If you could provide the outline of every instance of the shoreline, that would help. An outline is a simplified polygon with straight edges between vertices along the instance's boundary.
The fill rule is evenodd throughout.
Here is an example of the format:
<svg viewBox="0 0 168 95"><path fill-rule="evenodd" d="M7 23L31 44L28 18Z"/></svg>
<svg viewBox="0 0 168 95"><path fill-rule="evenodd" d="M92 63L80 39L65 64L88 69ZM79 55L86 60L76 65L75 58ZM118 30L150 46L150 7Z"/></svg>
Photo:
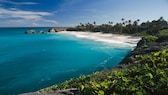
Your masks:
<svg viewBox="0 0 168 95"><path fill-rule="evenodd" d="M76 37L81 38L88 39L96 41L103 42L110 44L115 44L128 46L132 48L132 50L136 48L137 44L142 38L142 37L129 36L125 35L115 34L108 34L107 32L107 34L99 32L95 33L91 32L71 31L61 31L56 33L65 34L72 35Z"/></svg>
<svg viewBox="0 0 168 95"><path fill-rule="evenodd" d="M141 37L130 36L115 34L104 34L99 32L99 33L88 32L84 32L68 31L61 31L56 33L63 34L72 35L79 38L89 39L91 40L103 42L110 44L120 44L124 45L123 44L131 46L132 49L131 54L137 46L138 42L143 38ZM23 93L19 95L38 95L43 94L47 95L52 94L58 95L57 94L59 95L61 93L80 93L78 89L77 91L77 88L68 88L70 89L61 90L57 90L53 92L40 92L39 90L35 92ZM120 64L122 61L117 65L110 69L105 69L99 72L108 72L109 70L113 70L117 69L122 68L123 64ZM126 56L123 60L126 58L127 58L130 56ZM131 42L132 41L134 42Z"/></svg>

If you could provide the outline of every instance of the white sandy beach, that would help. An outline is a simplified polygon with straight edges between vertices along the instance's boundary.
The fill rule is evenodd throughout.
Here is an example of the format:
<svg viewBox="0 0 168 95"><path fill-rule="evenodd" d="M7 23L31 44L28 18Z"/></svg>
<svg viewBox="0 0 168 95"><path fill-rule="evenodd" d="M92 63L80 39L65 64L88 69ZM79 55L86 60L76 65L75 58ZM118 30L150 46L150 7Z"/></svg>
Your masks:
<svg viewBox="0 0 168 95"><path fill-rule="evenodd" d="M137 45L137 44L139 41L140 39L141 41L141 37L130 36L115 34L107 34L99 32L95 33L91 32L84 32L68 31L62 31L58 33L73 35L80 38L84 38L93 40L97 41L104 42L112 44L119 44L128 46L132 47L133 50Z"/></svg>

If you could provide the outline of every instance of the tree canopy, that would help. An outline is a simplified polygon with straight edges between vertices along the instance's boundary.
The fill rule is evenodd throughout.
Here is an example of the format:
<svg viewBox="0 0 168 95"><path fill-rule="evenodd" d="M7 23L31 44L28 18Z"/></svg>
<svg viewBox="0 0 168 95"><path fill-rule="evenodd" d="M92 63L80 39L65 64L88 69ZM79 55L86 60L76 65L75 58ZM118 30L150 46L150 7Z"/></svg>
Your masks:
<svg viewBox="0 0 168 95"><path fill-rule="evenodd" d="M168 22L162 17L161 16L158 20L148 21L140 23L140 19L138 19L134 21L130 20L126 20L123 18L120 20L123 22L117 23L113 25L113 23L114 22L110 21L106 24L98 25L96 25L96 21L95 20L92 25L92 23L87 23L85 24L81 23L75 27L67 28L68 31L83 31L100 32L109 33L126 34L142 34L144 33L150 35L156 35L158 34L160 30L167 29L168 29Z"/></svg>

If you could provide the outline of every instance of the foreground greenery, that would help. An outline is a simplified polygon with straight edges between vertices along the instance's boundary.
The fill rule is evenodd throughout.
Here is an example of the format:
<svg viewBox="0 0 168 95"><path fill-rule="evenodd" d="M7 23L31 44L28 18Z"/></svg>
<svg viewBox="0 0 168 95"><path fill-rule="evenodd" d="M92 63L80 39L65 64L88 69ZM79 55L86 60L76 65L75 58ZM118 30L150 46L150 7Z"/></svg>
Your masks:
<svg viewBox="0 0 168 95"><path fill-rule="evenodd" d="M80 76L79 78L73 79L70 80L60 84L52 86L51 87L40 90L41 92L46 91L44 92L48 92L59 89L76 88L81 91L84 95L166 95L168 92L168 49L164 49L164 50L158 52L154 52L149 55L138 55L135 57L139 60L138 61L130 65L128 65L121 69L111 70L107 72L97 72L90 75L84 76Z"/></svg>

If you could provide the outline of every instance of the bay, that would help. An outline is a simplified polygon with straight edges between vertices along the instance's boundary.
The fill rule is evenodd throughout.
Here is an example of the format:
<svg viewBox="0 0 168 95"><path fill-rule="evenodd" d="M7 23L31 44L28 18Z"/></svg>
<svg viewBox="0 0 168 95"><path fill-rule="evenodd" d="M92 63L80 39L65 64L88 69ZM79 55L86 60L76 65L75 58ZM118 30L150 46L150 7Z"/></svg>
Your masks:
<svg viewBox="0 0 168 95"><path fill-rule="evenodd" d="M48 28L0 28L0 95L11 95L28 92L36 91L42 88L50 86L57 83L60 83L71 78L79 77L81 75L85 75L90 74L96 71L100 71L104 69L111 68L117 65L131 50L131 48L120 45L113 45L86 39L77 38L73 36L61 34L37 34L27 35L23 33L26 31L32 29L37 31L50 29Z"/></svg>

